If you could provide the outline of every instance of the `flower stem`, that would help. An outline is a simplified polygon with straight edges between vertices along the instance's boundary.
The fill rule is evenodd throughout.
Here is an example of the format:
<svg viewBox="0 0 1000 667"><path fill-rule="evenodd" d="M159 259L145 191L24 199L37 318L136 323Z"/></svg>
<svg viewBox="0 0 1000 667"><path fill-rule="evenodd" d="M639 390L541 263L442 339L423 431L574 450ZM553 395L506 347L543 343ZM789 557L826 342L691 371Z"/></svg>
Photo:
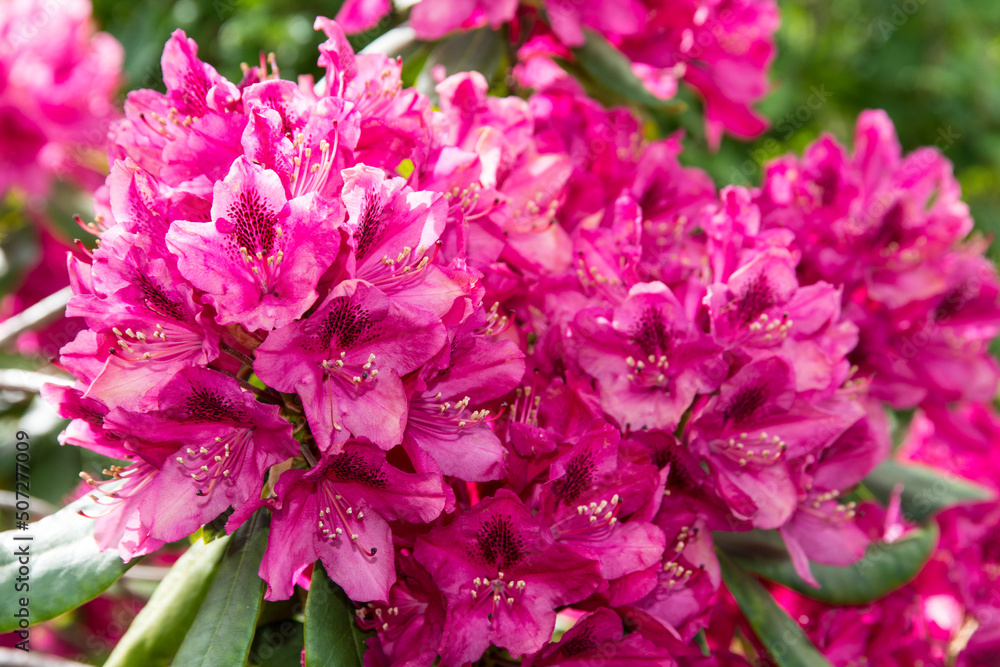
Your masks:
<svg viewBox="0 0 1000 667"><path fill-rule="evenodd" d="M220 350L226 353L245 364L246 364L252 367L254 360L248 356L237 350L224 342L220 342Z"/></svg>

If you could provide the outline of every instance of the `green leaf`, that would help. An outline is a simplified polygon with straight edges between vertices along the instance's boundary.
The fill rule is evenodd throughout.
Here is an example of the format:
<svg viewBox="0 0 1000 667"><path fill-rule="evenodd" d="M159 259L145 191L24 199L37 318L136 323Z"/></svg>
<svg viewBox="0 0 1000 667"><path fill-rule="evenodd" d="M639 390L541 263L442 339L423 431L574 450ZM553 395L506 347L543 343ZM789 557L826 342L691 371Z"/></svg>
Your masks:
<svg viewBox="0 0 1000 667"><path fill-rule="evenodd" d="M0 634L17 628L19 619L13 616L21 609L20 598L29 599L30 619L32 624L51 619L96 597L122 576L135 561L125 565L116 550L100 552L94 538L95 521L78 515L79 510L96 512L98 505L86 496L52 515L29 525L27 530L14 530L0 533L0 583L4 592L0 597ZM28 564L22 564L15 552L26 547L30 555ZM28 579L17 582L21 565L29 568ZM18 590L17 585L28 586L26 590Z"/></svg>
<svg viewBox="0 0 1000 667"><path fill-rule="evenodd" d="M210 542L214 540L227 535L225 528L229 518L233 514L234 510L230 507L216 518L203 525L200 530L195 533L191 536L191 540L195 541L199 538L206 542Z"/></svg>
<svg viewBox="0 0 1000 667"><path fill-rule="evenodd" d="M232 536L226 536L207 543L198 540L181 556L158 586L149 601L136 617L103 667L161 667L169 664L193 622L214 578Z"/></svg>
<svg viewBox="0 0 1000 667"><path fill-rule="evenodd" d="M933 552L939 538L939 528L932 522L893 543L871 543L864 558L851 566L837 567L811 563L811 572L819 585L818 589L809 585L797 575L780 536L776 531L751 531L747 533L713 533L717 547L724 551L744 568L811 598L835 605L852 605L865 604L878 599L912 581L919 573Z"/></svg>
<svg viewBox="0 0 1000 667"><path fill-rule="evenodd" d="M433 75L433 69L439 65L444 67L447 76L461 72L474 71L482 73L488 82L492 83L503 59L505 49L500 32L485 27L463 33L446 39L437 45L430 53L416 81L416 87L430 98L433 103L437 105L436 81Z"/></svg>
<svg viewBox="0 0 1000 667"><path fill-rule="evenodd" d="M703 627L694 637L694 641L704 657L709 657L711 654L711 650L708 644L704 629Z"/></svg>
<svg viewBox="0 0 1000 667"><path fill-rule="evenodd" d="M190 666L241 665L247 661L264 590L264 583L257 574L267 543L269 516L264 510L259 510L250 520L234 533L222 562L193 624L173 660L173 665Z"/></svg>
<svg viewBox="0 0 1000 667"><path fill-rule="evenodd" d="M908 436L911 424L915 413L915 409L901 410L896 410L885 408L886 415L892 437L892 452L897 451L902 445Z"/></svg>
<svg viewBox="0 0 1000 667"><path fill-rule="evenodd" d="M330 580L321 563L316 562L305 611L305 635L306 667L362 667L365 648L364 641L366 636L355 623L355 607L342 589Z"/></svg>
<svg viewBox="0 0 1000 667"><path fill-rule="evenodd" d="M939 472L924 466L908 464L904 465L893 461L885 461L873 470L863 481L864 486L884 503L888 503L893 487L898 483L902 483L901 510L906 519L913 522L920 523L937 512L951 506L993 499L994 495L987 489L965 480L942 476Z"/></svg>
<svg viewBox="0 0 1000 667"><path fill-rule="evenodd" d="M291 619L286 619L263 625L258 628L253 641L247 664L254 667L287 667L291 665L300 666L301 655L304 644L304 627L302 623Z"/></svg>
<svg viewBox="0 0 1000 667"><path fill-rule="evenodd" d="M600 84L609 90L631 100L652 108L673 108L677 104L671 100L664 100L652 94L634 73L631 67L631 61L599 33L585 28L585 44L574 50L577 60L582 68Z"/></svg>
<svg viewBox="0 0 1000 667"><path fill-rule="evenodd" d="M92 197L77 185L64 179L69 174L65 174L53 183L54 190L46 199L47 218L58 231L58 235L67 241L77 238L81 239L93 250L95 237L83 232L73 216L79 215L86 220L93 210ZM92 130L81 138L83 143L92 143L96 148L107 130ZM81 148L70 148L71 159L86 160L87 147Z"/></svg>
<svg viewBox="0 0 1000 667"><path fill-rule="evenodd" d="M722 576L728 588L756 634L778 667L830 667L830 663L822 656L801 629L777 604L764 586L721 551L717 550Z"/></svg>
<svg viewBox="0 0 1000 667"><path fill-rule="evenodd" d="M0 208L0 255L3 259L0 265L0 295L13 291L27 273L29 268L38 260L40 249L36 231L32 225L26 224L19 212L7 211L5 206Z"/></svg>
<svg viewBox="0 0 1000 667"><path fill-rule="evenodd" d="M0 368L5 369L36 370L40 364L37 360L28 358L15 353L0 351Z"/></svg>

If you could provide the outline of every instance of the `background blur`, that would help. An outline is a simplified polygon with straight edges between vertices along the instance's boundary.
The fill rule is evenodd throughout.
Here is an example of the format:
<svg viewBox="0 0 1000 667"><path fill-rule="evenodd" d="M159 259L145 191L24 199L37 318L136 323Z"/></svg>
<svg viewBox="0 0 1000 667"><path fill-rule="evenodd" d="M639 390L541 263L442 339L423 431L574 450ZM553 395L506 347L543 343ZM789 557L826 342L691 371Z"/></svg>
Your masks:
<svg viewBox="0 0 1000 667"><path fill-rule="evenodd" d="M978 227L986 233L1000 232L1000 3L990 0L840 0L834 3L821 0L779 1L782 22L777 41L778 54L772 76L774 91L758 108L774 123L770 132L748 146L729 139L718 154L710 157L688 142L688 158L708 169L719 183L738 182L741 177L756 185L759 181L761 163L792 149L799 151L825 130L844 142L850 140L856 115L866 108L884 108L895 124L905 151L925 145L937 145L953 163ZM992 244L993 259L997 259L998 246Z"/></svg>
<svg viewBox="0 0 1000 667"><path fill-rule="evenodd" d="M867 108L883 108L891 115L906 151L925 145L937 145L952 162L979 229L990 235L1000 231L1000 2L993 0L837 0L779 0L782 23L777 39L778 57L772 71L773 93L758 107L773 123L771 131L749 144L726 138L717 153L706 150L699 109L690 109L665 123L688 130L682 161L705 168L719 184L759 184L763 163L788 151L799 151L825 131L848 143L857 114ZM126 49L124 92L145 87L163 90L159 61L163 46L173 29L182 28L199 43L199 55L232 81L240 80L240 62L259 62L261 51L275 53L284 78L309 72L319 78L316 50L322 36L311 29L316 13L335 16L340 3L308 0L162 0L156 2L93 0L98 26L116 37ZM32 435L32 490L35 518L45 509L39 499L58 507L79 482L77 471L96 467L89 453L75 448L60 449L55 438L65 424L32 393L2 388L0 381L0 490L13 488L15 432L22 429ZM7 260L0 263L0 299L8 298L40 260L43 242L16 204L6 201L0 207L0 242ZM47 214L68 239L81 235L72 218L74 212L89 220L92 216L87 200L66 189L56 191ZM7 369L41 370L53 355L23 356L0 349L0 373ZM361 48L398 20L390 16L375 30L351 39L356 49ZM88 658L99 662L108 644L98 644ZM698 102L685 91L680 99L697 108ZM0 530L11 527L6 512L0 519ZM1000 257L997 243L992 244L993 258ZM429 45L417 57L418 64L430 49ZM117 592L128 600L135 591ZM59 262L48 270L64 271ZM416 68L407 68L412 79Z"/></svg>

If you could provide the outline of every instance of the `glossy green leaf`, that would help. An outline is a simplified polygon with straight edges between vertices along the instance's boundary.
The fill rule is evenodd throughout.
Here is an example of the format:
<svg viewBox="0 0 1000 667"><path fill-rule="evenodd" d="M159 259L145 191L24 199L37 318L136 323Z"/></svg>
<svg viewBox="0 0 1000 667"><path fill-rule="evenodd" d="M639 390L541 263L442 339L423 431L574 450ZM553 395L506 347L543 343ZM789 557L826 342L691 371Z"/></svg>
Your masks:
<svg viewBox="0 0 1000 667"><path fill-rule="evenodd" d="M720 550L717 550L722 575L728 589L735 599L747 620L775 663L780 667L830 667L830 663L822 656L804 633L800 626L781 609L763 585Z"/></svg>
<svg viewBox="0 0 1000 667"><path fill-rule="evenodd" d="M438 66L442 66L448 76L461 72L474 71L482 73L488 82L494 78L504 57L504 47L501 34L488 28L481 28L450 37L438 44L429 54L422 70L416 79L416 87L430 98L436 105L438 98L435 88L437 83L432 71Z"/></svg>
<svg viewBox="0 0 1000 667"><path fill-rule="evenodd" d="M261 509L245 524L233 534L218 571L191 627L173 660L174 665L189 667L224 665L242 665L247 661L264 590L264 583L257 573L267 545L269 514Z"/></svg>
<svg viewBox="0 0 1000 667"><path fill-rule="evenodd" d="M362 667L365 648L365 635L355 623L355 607L342 589L330 580L321 563L316 562L305 611L305 635L306 667Z"/></svg>
<svg viewBox="0 0 1000 667"><path fill-rule="evenodd" d="M287 667L291 665L297 666L301 664L301 655L304 645L304 627L302 623L291 619L287 619L259 626L256 632L248 659L247 665L251 667Z"/></svg>
<svg viewBox="0 0 1000 667"><path fill-rule="evenodd" d="M217 572L231 538L227 536L208 543L197 541L180 557L157 588L145 607L139 612L103 667L159 667L169 665L193 622Z"/></svg>
<svg viewBox="0 0 1000 667"><path fill-rule="evenodd" d="M96 597L122 576L135 561L125 565L116 550L100 552L94 538L94 520L78 515L78 511L97 512L97 505L87 496L51 515L28 525L28 530L14 530L0 533L0 585L4 592L0 597L0 634L17 628L19 619L13 616L21 609L21 597L28 598L31 624L51 619ZM14 555L23 549L29 552L26 565L18 561L24 556ZM23 566L29 569L26 581L18 570Z"/></svg>
<svg viewBox="0 0 1000 667"><path fill-rule="evenodd" d="M837 567L812 563L810 569L820 588L811 587L797 575L780 536L776 531L752 531L748 533L717 533L713 535L718 548L723 550L743 567L769 580L773 581L814 599L836 605L851 605L864 604L878 599L912 581L919 573L935 548L939 535L938 526L933 522L892 543L872 543L863 559L851 566Z"/></svg>
<svg viewBox="0 0 1000 667"><path fill-rule="evenodd" d="M585 28L586 42L574 51L578 62L583 69L600 84L609 90L628 99L652 108L672 108L677 104L673 101L664 100L652 94L635 74L631 67L631 61L600 34Z"/></svg>
<svg viewBox="0 0 1000 667"><path fill-rule="evenodd" d="M884 503L888 503L894 486L901 483L903 487L901 495L901 511L906 519L913 522L920 523L937 512L951 506L992 499L993 495L988 489L962 479L942 476L940 472L925 466L885 461L875 468L863 481L864 486Z"/></svg>

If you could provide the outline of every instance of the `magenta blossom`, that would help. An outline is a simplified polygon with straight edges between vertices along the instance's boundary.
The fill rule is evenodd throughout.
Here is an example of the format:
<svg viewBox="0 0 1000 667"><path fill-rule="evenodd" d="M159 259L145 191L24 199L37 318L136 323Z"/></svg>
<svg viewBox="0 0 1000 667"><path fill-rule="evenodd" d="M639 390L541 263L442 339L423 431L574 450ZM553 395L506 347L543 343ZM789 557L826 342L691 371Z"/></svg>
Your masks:
<svg viewBox="0 0 1000 667"><path fill-rule="evenodd" d="M104 428L122 438L126 449L146 458L157 466L158 471L139 508L139 518L151 535L165 542L175 541L193 532L231 506L240 514L258 503L266 472L269 467L295 455L298 449L291 435L291 425L279 417L277 407L264 405L256 401L252 393L241 390L235 382L215 372L203 369L191 369L179 372L158 393L158 412L138 413L115 408L104 419Z"/></svg>
<svg viewBox="0 0 1000 667"><path fill-rule="evenodd" d="M166 383L175 371L194 366L205 366L219 356L220 333L205 316L192 288L179 274L170 256L158 257L151 249L143 248L144 239L117 227L104 235L102 247L95 251L90 273L95 294L76 294L67 307L67 314L82 317L97 335L94 343L104 364L90 383L88 394L96 396L110 407L120 406L129 409L142 409L155 405L156 389Z"/></svg>
<svg viewBox="0 0 1000 667"><path fill-rule="evenodd" d="M370 282L394 300L420 303L422 308L443 317L451 310L457 299L466 295L467 288L462 282L463 272L458 272L459 280L446 268L433 263L438 247L439 238L445 226L447 207L443 197L427 191L417 192L406 186L403 178L388 178L381 169L359 166L343 171L344 187L342 195L346 210L345 221L353 243L353 253L348 257L346 270L353 277Z"/></svg>
<svg viewBox="0 0 1000 667"><path fill-rule="evenodd" d="M932 466L936 469L971 480L995 490L1000 490L1000 472L995 454L996 443L1000 437L1000 417L994 408L982 404L972 403L946 407L927 403L914 414L907 435L899 450L900 458L916 463Z"/></svg>
<svg viewBox="0 0 1000 667"><path fill-rule="evenodd" d="M924 148L903 157L890 119L882 112L870 111L858 118L852 155L828 136L810 146L802 158L784 157L768 165L759 199L763 227L791 229L804 259L798 269L803 284L824 281L842 286L844 315L860 328L859 344L849 357L863 375L872 376L872 394L899 407L912 407L926 398L938 400L991 400L997 389L1000 372L995 361L984 352L984 343L1000 332L1000 288L993 265L982 257L982 243L964 239L973 226L948 162L936 149Z"/></svg>
<svg viewBox="0 0 1000 667"><path fill-rule="evenodd" d="M468 481L482 481L503 478L505 471L506 451L501 441L490 427L490 410L486 408L470 409L471 391L475 399L474 406L507 394L517 386L523 374L523 355L511 341L494 341L474 336L470 341L457 341L447 369L437 372L431 365L416 381L415 391L410 397L406 428L402 444L417 468L423 470L439 470L444 474Z"/></svg>
<svg viewBox="0 0 1000 667"><path fill-rule="evenodd" d="M433 662L437 654L445 619L445 611L442 598L432 578L409 554L397 556L397 580L390 591L388 603L370 603L359 611L360 623L363 627L375 630L377 636L367 639L368 650L364 658L365 667L420 667Z"/></svg>
<svg viewBox="0 0 1000 667"><path fill-rule="evenodd" d="M797 395L790 364L780 357L770 357L751 362L723 384L718 394L711 399L700 416L691 422L693 450L707 460L713 474L717 476L719 491L738 518L751 519L758 528L776 528L785 523L792 515L798 497L791 476L791 461L813 454L829 445L863 415L863 408L848 396L812 401Z"/></svg>
<svg viewBox="0 0 1000 667"><path fill-rule="evenodd" d="M613 610L602 608L582 616L561 638L559 642L551 644L534 655L525 659L522 664L526 667L584 667L611 657L622 664L634 665L638 667L672 667L678 664L667 651L646 639L638 632L624 634L622 619Z"/></svg>
<svg viewBox="0 0 1000 667"><path fill-rule="evenodd" d="M388 450L402 439L406 420L406 397L401 377L422 365L440 350L446 339L444 328L438 319L429 313L391 300L375 287L363 281L349 280L339 284L309 317L273 332L257 350L257 372L263 381L280 390L299 393L314 436L322 451L334 449L351 436L367 438Z"/></svg>
<svg viewBox="0 0 1000 667"><path fill-rule="evenodd" d="M166 239L171 251L177 255L180 272L204 294L205 301L215 307L219 324L239 324L250 330L279 328L302 315L317 298L316 285L336 255L336 238L329 221L342 217L342 208L309 195L287 201L278 176L241 158L235 162L225 180L216 183L213 195L212 223L180 221L173 223ZM325 227L326 233L316 233Z"/></svg>
<svg viewBox="0 0 1000 667"><path fill-rule="evenodd" d="M101 495L94 497L107 509L97 517L96 536L101 548L117 547L124 560L152 552L165 543L181 539L232 506L238 509L257 507L267 468L295 454L296 448L289 424L278 417L276 407L261 405L233 381L209 370L191 369L177 374L159 393L160 413L129 412L118 407L108 413L100 404L66 395L74 412L88 422L92 431L99 427L106 435L96 441L105 443L102 451L118 459L135 459L128 467L110 466L111 479L99 483L81 474Z"/></svg>
<svg viewBox="0 0 1000 667"><path fill-rule="evenodd" d="M709 286L705 300L709 309L714 339L727 346L735 356L747 354L754 358L778 352L788 359L794 359L797 391L817 390L824 391L842 384L850 371L846 355L857 343L856 327L849 322L842 322L840 308L841 294L832 286L823 282L801 288L796 278L794 256L784 248L770 247L749 255L725 282Z"/></svg>
<svg viewBox="0 0 1000 667"><path fill-rule="evenodd" d="M647 72L650 79L667 74L671 69L704 98L706 134L710 147L718 147L724 131L745 138L756 136L767 128L767 123L751 106L767 94L769 87L767 73L775 54L773 38L779 23L777 6L769 0L725 0L717 3L677 2L677 6L657 12L652 26L648 25L634 37L625 36L618 45L635 63L645 65L638 72L641 76ZM665 33L669 35L669 49L658 48Z"/></svg>
<svg viewBox="0 0 1000 667"><path fill-rule="evenodd" d="M501 490L445 527L439 527L417 541L415 556L427 569L444 594L447 605L447 614L440 651L442 667L452 667L477 659L490 644L505 647L514 657L539 650L550 637L555 621L554 607L581 600L594 591L601 581L596 564L551 541L538 521L511 491Z"/></svg>
<svg viewBox="0 0 1000 667"><path fill-rule="evenodd" d="M414 29L421 38L430 40L439 39L449 32L460 28L467 29L488 24L494 30L512 19L518 4L517 0L500 0L496 2L485 2L481 0L466 0L456 3L445 0L422 0L412 11L411 21Z"/></svg>
<svg viewBox="0 0 1000 667"><path fill-rule="evenodd" d="M773 38L779 23L777 8L771 0L726 0L708 3L691 0L605 0L586 2L547 0L541 6L512 0L490 3L479 0L463 0L457 3L443 0L419 0L410 12L410 24L420 40L439 40L454 31L488 27L494 30L509 22L513 33L539 22L534 37L521 46L518 55L529 68L548 57L571 58L571 49L583 46L592 30L618 48L631 62L631 70L653 94L666 100L675 96L679 80L688 84L705 99L706 134L710 145L717 148L725 131L748 139L766 130L767 122L751 107L769 92L767 73L775 54ZM390 3L384 0L349 0L336 16L348 32L360 32L371 28L390 12Z"/></svg>
<svg viewBox="0 0 1000 667"><path fill-rule="evenodd" d="M618 430L606 425L582 437L576 445L552 464L549 475L550 481L541 486L541 509L539 516L548 527L555 542L586 558L600 562L602 576L610 581L658 563L665 547L665 539L661 530L651 523L662 497L659 485L659 477L652 463L632 463L619 448Z"/></svg>
<svg viewBox="0 0 1000 667"><path fill-rule="evenodd" d="M814 457L804 460L797 473L799 493L798 507L790 519L780 530L797 573L805 581L814 586L819 586L811 574L809 562L844 567L860 560L865 554L869 539L855 521L855 502L840 502L840 496L858 482L888 455L889 445L887 435L878 432L881 425L863 419L852 425L835 441Z"/></svg>
<svg viewBox="0 0 1000 667"><path fill-rule="evenodd" d="M618 308L591 308L583 311L573 320L570 344L576 363L597 381L603 409L622 427L674 429L697 394L713 391L726 374L725 364L719 355L720 349L691 323L683 308L668 288L660 282L633 286L624 302Z"/></svg>
<svg viewBox="0 0 1000 667"><path fill-rule="evenodd" d="M388 602L390 589L396 578L390 521L430 522L449 505L448 493L438 475L404 473L387 462L384 453L369 443L353 441L344 445L340 453L325 457L311 470L290 470L282 475L275 489L277 500L267 550L260 567L260 575L268 585L266 600L282 600L290 597L296 577L316 561L321 560L332 579L354 600Z"/></svg>
<svg viewBox="0 0 1000 667"><path fill-rule="evenodd" d="M507 22L518 47L510 84L535 90L522 96L491 97L485 75L458 72L438 80L436 102L402 84L402 63L377 54L354 54L340 24L320 16L322 80L285 81L267 57L232 83L197 58L197 45L177 31L163 49L164 92L134 91L109 138L110 174L95 198L97 250L68 259L69 309L86 327L61 349L59 364L76 382L43 392L71 422L59 441L125 461L93 480L97 544L133 559L224 517L228 533L259 512L271 516L267 551L257 567L269 601L286 600L311 584L317 562L356 605L356 622L369 631L367 666L459 665L508 657L537 665L576 665L595 660L655 665L742 665L765 654L720 576L721 531L772 530L785 542L798 575L812 583L813 563L846 567L875 540L897 540L905 531L898 491L887 508L850 496L891 450L885 406L921 405L899 457L938 465L993 486L996 415L985 407L1000 374L985 345L1000 329L1000 285L979 241L965 239L970 223L945 159L927 150L904 159L884 116L863 115L852 155L828 139L770 166L762 190L715 186L706 172L680 166L681 134L648 142L650 127L627 108L606 109L551 58L572 63L575 47L601 33L633 60L633 71L666 96L684 79L704 92L714 140L723 129L752 135L776 18L771 1L624 0L448 5L426 0L411 10L411 25L440 33ZM837 665L869 656L883 664L983 661L996 644L997 624L989 618L998 570L994 502L940 512L941 547L914 582L871 605L836 610L775 594ZM346 2L341 15L352 29L381 20L388 2Z"/></svg>

